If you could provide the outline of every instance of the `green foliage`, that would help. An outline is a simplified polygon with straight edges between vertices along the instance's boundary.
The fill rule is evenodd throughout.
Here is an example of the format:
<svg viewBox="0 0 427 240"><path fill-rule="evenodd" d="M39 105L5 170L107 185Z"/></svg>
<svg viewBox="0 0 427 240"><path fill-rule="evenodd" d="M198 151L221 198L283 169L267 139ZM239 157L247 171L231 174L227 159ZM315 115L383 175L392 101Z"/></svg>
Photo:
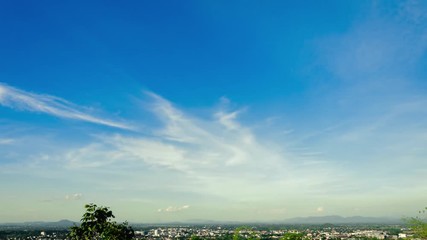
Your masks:
<svg viewBox="0 0 427 240"><path fill-rule="evenodd" d="M281 240L304 240L305 238L303 234L301 233L295 233L287 232L289 233L285 233L280 239Z"/></svg>
<svg viewBox="0 0 427 240"><path fill-rule="evenodd" d="M423 218L416 216L418 217L414 217L407 219L406 220L406 221L409 227L411 228L414 233L414 237L422 239L427 239L427 223L425 219L426 218L422 219ZM423 214L425 215L427 210L427 206L426 208L418 212L421 214Z"/></svg>
<svg viewBox="0 0 427 240"><path fill-rule="evenodd" d="M252 230L252 228L244 226L243 226L235 229L234 234L232 239L235 240L247 240L245 239L251 240L255 240L259 239ZM245 233L243 236L242 232Z"/></svg>
<svg viewBox="0 0 427 240"><path fill-rule="evenodd" d="M387 232L391 235L397 235L403 231L399 228L389 228L384 230L386 230L386 232Z"/></svg>
<svg viewBox="0 0 427 240"><path fill-rule="evenodd" d="M228 233L221 236L218 236L214 239L219 240L231 240L233 239L233 235L232 234L228 234Z"/></svg>
<svg viewBox="0 0 427 240"><path fill-rule="evenodd" d="M202 240L203 238L199 236L193 235L192 235L190 239L191 240Z"/></svg>
<svg viewBox="0 0 427 240"><path fill-rule="evenodd" d="M71 240L130 240L134 238L134 233L133 229L129 226L127 222L119 224L111 220L115 217L112 212L108 207L99 207L92 203L85 205L86 211L83 215L80 226L74 226L70 228L70 232L68 236Z"/></svg>
<svg viewBox="0 0 427 240"><path fill-rule="evenodd" d="M374 237L358 237L355 239L360 240L380 240L378 238Z"/></svg>

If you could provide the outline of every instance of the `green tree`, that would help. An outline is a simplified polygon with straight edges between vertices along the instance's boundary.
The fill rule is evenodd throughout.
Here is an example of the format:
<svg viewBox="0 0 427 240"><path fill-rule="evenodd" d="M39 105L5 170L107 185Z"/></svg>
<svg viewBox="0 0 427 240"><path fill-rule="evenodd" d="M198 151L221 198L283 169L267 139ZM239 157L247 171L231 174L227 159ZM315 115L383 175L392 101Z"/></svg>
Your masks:
<svg viewBox="0 0 427 240"><path fill-rule="evenodd" d="M85 204L86 211L82 217L80 226L74 226L70 228L70 232L67 236L72 240L130 240L134 238L134 233L133 229L129 226L127 222L119 224L111 220L115 218L112 212L108 207L99 207L95 204L91 203L86 205Z"/></svg>
<svg viewBox="0 0 427 240"><path fill-rule="evenodd" d="M253 231L252 228L246 226L243 226L236 228L233 235L233 240L246 240L244 239L251 240L257 240L259 239Z"/></svg>
<svg viewBox="0 0 427 240"><path fill-rule="evenodd" d="M425 217L425 216L424 217L424 219L418 216L417 217L413 217L408 219L406 219L406 221L409 226L414 232L414 237L423 239L427 239L427 223ZM426 214L427 208L426 206L426 208L418 212L422 215Z"/></svg>
<svg viewBox="0 0 427 240"><path fill-rule="evenodd" d="M280 239L281 240L304 240L305 238L303 234L301 233L296 233L288 232L284 234Z"/></svg>
<svg viewBox="0 0 427 240"><path fill-rule="evenodd" d="M204 238L201 237L196 235L192 235L190 239L191 240L201 240Z"/></svg>

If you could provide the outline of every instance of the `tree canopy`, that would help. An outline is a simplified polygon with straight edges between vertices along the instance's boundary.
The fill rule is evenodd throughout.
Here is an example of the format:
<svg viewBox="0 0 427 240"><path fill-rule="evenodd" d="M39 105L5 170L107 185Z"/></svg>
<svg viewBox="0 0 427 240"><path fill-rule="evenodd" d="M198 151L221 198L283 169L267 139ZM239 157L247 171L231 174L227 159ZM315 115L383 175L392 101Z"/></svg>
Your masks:
<svg viewBox="0 0 427 240"><path fill-rule="evenodd" d="M129 226L127 222L119 224L112 220L115 218L111 210L107 207L101 206L99 207L95 204L92 203L85 205L86 211L82 217L80 226L74 226L70 228L70 232L68 236L71 240L130 240L134 238L134 233L133 229Z"/></svg>
<svg viewBox="0 0 427 240"><path fill-rule="evenodd" d="M427 239L427 222L425 218L427 216L425 216L427 212L427 206L426 208L418 212L423 215L424 215L424 220L423 218L418 216L407 219L407 223L414 233L414 236L418 238L425 239Z"/></svg>

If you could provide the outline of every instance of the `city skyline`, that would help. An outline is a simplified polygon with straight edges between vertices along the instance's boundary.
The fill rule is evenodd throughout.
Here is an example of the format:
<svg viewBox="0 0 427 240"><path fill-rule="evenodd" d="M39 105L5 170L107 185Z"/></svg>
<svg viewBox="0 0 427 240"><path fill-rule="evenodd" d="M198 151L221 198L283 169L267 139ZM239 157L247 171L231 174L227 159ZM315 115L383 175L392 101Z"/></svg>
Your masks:
<svg viewBox="0 0 427 240"><path fill-rule="evenodd" d="M0 3L0 83L0 186L2 190L0 222L80 220L84 204L91 202L111 207L119 220L134 222L168 222L198 219L221 221L276 221L295 217L332 215L400 218L413 215L426 206L427 178L427 74L425 66L427 59L427 5L425 1L256 1L114 2L110 1L70 2L9 2Z"/></svg>

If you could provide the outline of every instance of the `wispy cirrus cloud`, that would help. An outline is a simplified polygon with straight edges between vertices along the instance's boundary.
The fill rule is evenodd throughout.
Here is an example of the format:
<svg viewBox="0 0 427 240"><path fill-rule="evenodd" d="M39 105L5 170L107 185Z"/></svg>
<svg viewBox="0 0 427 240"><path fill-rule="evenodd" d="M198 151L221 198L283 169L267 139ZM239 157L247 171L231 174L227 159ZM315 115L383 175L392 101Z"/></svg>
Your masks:
<svg viewBox="0 0 427 240"><path fill-rule="evenodd" d="M66 166L74 171L81 169L107 170L112 168L116 173L124 166L132 166L133 170L145 171L149 169L167 175L166 179L174 179L168 182L168 187L204 194L236 200L243 198L262 198L270 195L277 189L282 188L289 192L295 192L304 190L324 184L325 179L324 175L316 175L315 172L334 173L336 167L332 167L326 164L313 166L304 163L313 160L306 156L302 159L294 158L291 152L259 138L253 129L238 122L238 114L241 110L226 111L222 109L212 113L212 118L203 119L189 114L178 108L174 104L160 96L153 93L148 93L151 98L148 109L164 124L160 127L154 128L151 135L143 134L130 136L122 134L109 134L96 137L94 142L80 148L70 150L63 159L68 161ZM159 185L163 190L166 186Z"/></svg>
<svg viewBox="0 0 427 240"><path fill-rule="evenodd" d="M341 94L347 95L353 91L365 95L372 92L381 93L376 95L385 98L389 92L400 95L412 85L407 83L414 81L414 75L420 63L427 53L426 9L427 5L424 1L411 0L398 2L393 10L388 9L385 4L373 4L373 11L364 18L357 21L345 33L318 39L319 47L319 64L324 65L326 70L330 71L338 80L343 82L343 87L349 88ZM387 12L392 10L394 14Z"/></svg>
<svg viewBox="0 0 427 240"><path fill-rule="evenodd" d="M339 34L323 36L316 40L318 57L317 63L323 67L330 74L323 83L326 91L312 95L313 103L318 109L326 109L318 113L317 118L322 120L317 129L324 130L310 131L301 138L301 143L326 153L330 156L329 161L336 159L341 163L345 162L349 163L357 161L361 166L380 164L387 161L399 162L404 161L404 155L420 155L425 154L419 149L419 144L424 142L425 123L419 119L426 119L426 82L419 78L424 75L423 63L427 54L427 26L425 10L427 6L424 1L411 0L394 3L390 5L373 3L371 10L361 18L354 22L346 31ZM318 125L316 121L311 121L309 127ZM332 114L323 114L333 108ZM418 164L424 166L420 160ZM317 75L312 77L317 80ZM365 165L360 164L365 161Z"/></svg>
<svg viewBox="0 0 427 240"><path fill-rule="evenodd" d="M215 168L222 169L232 168L236 166L253 168L257 162L257 158L268 157L268 161L262 165L267 166L274 163L277 168L284 160L278 152L258 142L255 136L250 129L240 125L236 120L238 110L231 113L220 112L213 115L217 118L213 121L206 121L192 117L173 106L171 102L153 93L149 93L153 101L149 109L165 124L160 128L154 129L152 136L135 136L131 137L117 134L109 136L99 136L97 143L69 153L67 158L71 160L74 166L90 166L94 161L85 161L85 157L89 156L97 152L102 152L109 155L108 159L114 160L127 159L138 159L150 165L161 166L191 174L208 172ZM113 163L105 160L104 164ZM225 125L224 118L228 118Z"/></svg>
<svg viewBox="0 0 427 240"><path fill-rule="evenodd" d="M130 130L134 128L128 124L119 121L115 121L95 116L85 112L81 107L76 105L61 98L49 95L39 94L32 93L9 86L3 83L0 83L0 105L18 110L25 111L39 112L62 118L78 120L111 127Z"/></svg>
<svg viewBox="0 0 427 240"><path fill-rule="evenodd" d="M316 153L316 144L308 144L307 140L297 143L300 148L287 149L287 145L279 146L257 134L254 128L239 121L241 110L236 109L227 112L224 108L212 110L211 117L200 117L182 109L166 99L154 93L147 93L150 97L145 106L160 122L155 122L151 132L142 133L108 132L94 136L88 141L76 146L61 149L58 154L37 163L37 171L29 169L30 173L46 176L53 174L59 179L72 178L91 188L96 187L96 193L113 191L135 194L135 198L149 200L160 196L162 203L157 199L153 201L148 209L159 209L159 205L171 207L161 208L161 212L172 212L187 209L171 205L170 199L188 202L196 209L200 209L205 201L214 207L209 214L216 215L216 207L221 207L226 202L230 211L265 212L271 214L272 209L291 209L287 213L292 214L305 209L310 213L319 206L328 209L334 204L332 196L351 203L355 195L363 192L365 197L376 201L379 184L390 193L395 182L382 182L380 178L362 178L357 173L357 167L343 168L346 158L334 157L332 146L338 146L348 152L353 148L345 145L339 138L343 133L335 128L328 131L328 140L318 136L319 142L326 143L319 148L329 150L321 154ZM388 173L382 168L378 168L375 176ZM408 183L419 180L419 176L414 176ZM261 201L268 202L268 206L258 206ZM282 217L283 211L278 211L277 218ZM283 143L291 136L285 136ZM311 199L305 202L297 199ZM246 202L241 204L243 198Z"/></svg>
<svg viewBox="0 0 427 240"><path fill-rule="evenodd" d="M161 212L177 212L189 209L190 207L189 205L185 205L183 206L179 206L181 207L175 206L170 206L166 208L162 209L159 209L156 211Z"/></svg>
<svg viewBox="0 0 427 240"><path fill-rule="evenodd" d="M65 195L64 199L68 201L78 200L82 199L83 195L82 193L75 193L73 194L69 194Z"/></svg>
<svg viewBox="0 0 427 240"><path fill-rule="evenodd" d="M0 138L0 145L13 144L11 143L15 142L15 140L10 138Z"/></svg>

